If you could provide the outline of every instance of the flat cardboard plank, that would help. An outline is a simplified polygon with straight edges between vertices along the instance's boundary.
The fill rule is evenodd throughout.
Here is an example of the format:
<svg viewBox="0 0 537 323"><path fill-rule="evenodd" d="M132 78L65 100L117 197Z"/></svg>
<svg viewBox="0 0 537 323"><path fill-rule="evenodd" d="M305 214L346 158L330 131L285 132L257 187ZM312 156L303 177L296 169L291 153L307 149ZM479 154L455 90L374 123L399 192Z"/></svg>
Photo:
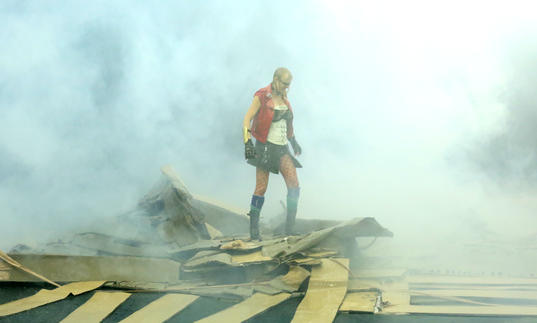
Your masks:
<svg viewBox="0 0 537 323"><path fill-rule="evenodd" d="M143 322L164 322L196 300L199 296L180 294L167 294L152 302L146 306L132 314L120 322L126 323Z"/></svg>
<svg viewBox="0 0 537 323"><path fill-rule="evenodd" d="M237 250L250 251L248 250L254 251L255 249L259 249L263 246L259 242L253 241L244 241L240 239L236 239L238 240L232 240L224 243L223 242L219 249L226 250Z"/></svg>
<svg viewBox="0 0 537 323"><path fill-rule="evenodd" d="M388 303L390 306L387 307L388 310L395 305L410 305L410 295L408 285L408 283L403 281L404 282L395 282L391 284L387 285L382 288L382 301Z"/></svg>
<svg viewBox="0 0 537 323"><path fill-rule="evenodd" d="M537 316L537 307L533 306L456 306L432 306L410 305L396 305L398 306L389 307L390 311L383 310L381 313L388 314L392 314L396 313L401 314L435 314L458 315L475 315L484 316L493 315L516 316Z"/></svg>
<svg viewBox="0 0 537 323"><path fill-rule="evenodd" d="M237 266L241 265L237 263L232 263L232 257L229 253L222 252L219 250L209 250L205 251L201 251L197 253L185 263L182 265L186 269L190 269L200 266L219 265L224 265Z"/></svg>
<svg viewBox="0 0 537 323"><path fill-rule="evenodd" d="M293 318L292 322L331 322L333 321L344 298L347 290L349 259L343 258L337 258L335 259L322 259L322 265L312 268L308 289L304 298L299 305Z"/></svg>
<svg viewBox="0 0 537 323"><path fill-rule="evenodd" d="M375 313L375 307L379 293L377 292L355 292L353 293L347 293L339 310L339 311L352 312L364 312Z"/></svg>
<svg viewBox="0 0 537 323"><path fill-rule="evenodd" d="M96 292L88 301L68 315L68 316L60 322L65 323L94 322L100 322L104 319L129 297L132 294L121 292Z"/></svg>
<svg viewBox="0 0 537 323"><path fill-rule="evenodd" d="M405 269L400 269L396 268L390 269L376 269L370 268L372 269L365 269L357 270L353 271L353 276L357 278L363 279L372 278L376 279L383 278L401 278L406 274L407 270Z"/></svg>
<svg viewBox="0 0 537 323"><path fill-rule="evenodd" d="M0 259L1 259L10 265L16 268L16 273L18 269L26 274L34 277L44 281L55 286L56 287L60 287L60 285L59 284L40 274L32 270L21 264L17 261L7 254L0 250ZM11 277L11 273L9 276Z"/></svg>
<svg viewBox="0 0 537 323"><path fill-rule="evenodd" d="M497 290L465 290L455 289L451 290L445 289L438 290L428 290L410 291L411 295L427 296L454 297L471 297L490 298L513 299L520 299L537 300L537 291L519 291Z"/></svg>
<svg viewBox="0 0 537 323"><path fill-rule="evenodd" d="M181 191L187 195L189 199L193 198L187 187L181 179L175 170L171 165L165 165L161 167L161 171L169 180L172 183L173 187L180 191Z"/></svg>
<svg viewBox="0 0 537 323"><path fill-rule="evenodd" d="M65 298L70 294L77 295L96 289L105 283L105 281L89 281L85 282L78 282L65 285L51 290L43 289L34 295L7 303L0 305L0 317L22 312L37 307L61 300Z"/></svg>
<svg viewBox="0 0 537 323"><path fill-rule="evenodd" d="M122 256L80 256L46 255L18 254L11 256L23 265L27 266L40 273L52 280L61 282L105 280L110 281L134 281L157 282L175 283L179 281L180 263L169 259ZM13 270L9 279L11 281L40 281L37 278L18 270Z"/></svg>
<svg viewBox="0 0 537 323"><path fill-rule="evenodd" d="M209 204L227 211L232 214L244 219L246 220L250 219L245 215L247 214L249 210L226 204L220 201L215 200L206 196L199 195L197 194L193 194L193 198L196 200Z"/></svg>
<svg viewBox="0 0 537 323"><path fill-rule="evenodd" d="M293 292L297 291L306 278L308 278L310 275L309 271L299 266L291 266L287 274L275 278L270 282L270 286L274 288L281 290L279 291Z"/></svg>
<svg viewBox="0 0 537 323"><path fill-rule="evenodd" d="M8 264L5 260L0 259L0 271L6 270L6 271L11 269L12 267L12 266Z"/></svg>
<svg viewBox="0 0 537 323"><path fill-rule="evenodd" d="M498 291L503 290L518 290L533 291L537 293L537 285L484 285L474 284L476 285L468 284L422 284L412 283L409 288L415 290L446 289L451 290L455 289L466 290L494 290Z"/></svg>
<svg viewBox="0 0 537 323"><path fill-rule="evenodd" d="M231 258L231 262L236 263L253 263L271 261L273 260L273 258L266 256L264 256L260 250L254 252L246 254L240 254L232 255Z"/></svg>
<svg viewBox="0 0 537 323"><path fill-rule="evenodd" d="M194 199L191 201L192 205L201 211L205 216L205 221L215 228L222 232L223 236L233 236L240 235L245 237L248 235L249 219L246 215L248 210L232 207L202 196L194 195Z"/></svg>
<svg viewBox="0 0 537 323"><path fill-rule="evenodd" d="M204 224L206 227L208 233L211 239L216 239L214 238L222 237L223 236L222 232L217 229L208 223L206 221Z"/></svg>
<svg viewBox="0 0 537 323"><path fill-rule="evenodd" d="M5 281L9 280L10 276L10 272L14 269L12 269L13 267L8 264L8 263L1 259L0 260L0 281Z"/></svg>
<svg viewBox="0 0 537 323"><path fill-rule="evenodd" d="M386 280L364 279L357 279L356 278L348 280L348 291L357 291L380 290L384 291L395 290L408 290L409 287L405 280L391 280L393 279Z"/></svg>
<svg viewBox="0 0 537 323"><path fill-rule="evenodd" d="M317 258L301 258L297 259L294 259L288 262L288 263L298 265L302 265L317 266L322 264L321 260Z"/></svg>
<svg viewBox="0 0 537 323"><path fill-rule="evenodd" d="M338 255L339 252L335 250L322 250L324 251L306 252L304 253L308 256L306 257L319 258L327 258L329 257Z"/></svg>
<svg viewBox="0 0 537 323"><path fill-rule="evenodd" d="M537 279L525 278L494 277L492 276L488 277L454 276L414 275L416 276L409 276L405 279L409 282L407 283L418 284L469 284L474 285L478 284L489 285L537 285Z"/></svg>
<svg viewBox="0 0 537 323"><path fill-rule="evenodd" d="M241 322L261 313L278 304L288 299L291 295L287 293L283 293L275 295L267 295L260 293L256 293L251 297L236 305L198 321L200 323L211 323L234 322Z"/></svg>

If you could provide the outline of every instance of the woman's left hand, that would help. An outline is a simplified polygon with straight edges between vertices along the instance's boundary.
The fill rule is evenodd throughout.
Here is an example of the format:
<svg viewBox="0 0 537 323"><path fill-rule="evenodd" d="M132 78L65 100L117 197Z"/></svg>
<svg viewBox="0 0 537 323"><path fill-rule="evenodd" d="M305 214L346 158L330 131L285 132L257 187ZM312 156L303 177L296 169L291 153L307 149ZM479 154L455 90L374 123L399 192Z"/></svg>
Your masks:
<svg viewBox="0 0 537 323"><path fill-rule="evenodd" d="M296 140L297 139L293 136L290 140L291 145L295 154L295 156L297 156L301 155L302 151L301 147Z"/></svg>

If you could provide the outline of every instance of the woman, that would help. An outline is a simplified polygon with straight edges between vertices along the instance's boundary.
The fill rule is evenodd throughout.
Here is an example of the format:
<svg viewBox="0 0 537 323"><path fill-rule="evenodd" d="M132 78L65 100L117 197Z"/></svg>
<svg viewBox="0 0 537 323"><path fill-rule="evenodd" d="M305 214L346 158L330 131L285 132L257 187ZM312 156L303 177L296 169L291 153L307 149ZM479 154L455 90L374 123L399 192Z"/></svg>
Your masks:
<svg viewBox="0 0 537 323"><path fill-rule="evenodd" d="M244 118L243 129L245 148L245 156L249 164L256 166L256 186L251 200L250 217L250 239L260 239L259 230L259 222L260 212L264 202L264 195L266 191L270 172L277 174L281 172L283 176L288 190L287 199L287 216L285 230L287 235L292 234L295 221L300 190L296 170L302 166L291 154L288 147L290 141L296 156L300 155L302 151L294 136L293 129L293 111L287 99L287 92L292 80L292 76L289 70L283 67L275 70L272 83L256 92L252 103ZM255 148L251 139L252 135L256 139Z"/></svg>

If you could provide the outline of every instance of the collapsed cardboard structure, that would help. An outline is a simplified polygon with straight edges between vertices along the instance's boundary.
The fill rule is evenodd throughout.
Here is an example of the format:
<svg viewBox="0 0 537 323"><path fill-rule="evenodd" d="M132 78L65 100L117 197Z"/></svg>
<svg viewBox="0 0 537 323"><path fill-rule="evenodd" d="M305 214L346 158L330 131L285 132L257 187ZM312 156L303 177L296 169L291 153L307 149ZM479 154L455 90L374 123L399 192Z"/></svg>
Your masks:
<svg viewBox="0 0 537 323"><path fill-rule="evenodd" d="M10 315L48 304L67 297L98 289L88 301L66 317L64 321L103 320L134 293L157 292L166 294L131 315L124 321L165 321L203 296L231 299L236 305L203 318L201 322L240 322L253 317L291 298L302 298L293 317L293 322L331 322L339 312L394 313L429 313L495 315L537 315L536 307L497 305L483 301L473 301L471 297L493 295L537 300L537 278L497 284L489 279L484 285L470 280L451 290L437 281L427 281L427 277L407 276L405 271L363 270L360 265L361 259L356 237L391 237L392 233L378 224L374 218L358 218L343 222L299 219L297 225L298 236L275 235L279 228L264 228L262 241L249 241L248 236L248 219L243 213L191 194L171 167L165 165L161 181L142 198L135 209L115 218L100 231L78 233L36 248L19 245L8 254L0 253L0 281L19 282L44 281L54 285L55 289L44 289L35 295L0 305L0 317ZM422 306L411 302L411 297L421 297ZM523 286L527 293L514 288ZM436 300L427 304L427 298Z"/></svg>

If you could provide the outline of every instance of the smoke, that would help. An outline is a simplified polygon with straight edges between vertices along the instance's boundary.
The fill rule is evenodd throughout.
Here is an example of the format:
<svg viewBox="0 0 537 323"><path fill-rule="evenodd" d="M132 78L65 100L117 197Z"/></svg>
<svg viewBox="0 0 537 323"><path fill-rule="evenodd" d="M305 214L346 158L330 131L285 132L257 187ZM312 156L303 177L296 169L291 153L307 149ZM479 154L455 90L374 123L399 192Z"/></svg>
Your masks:
<svg viewBox="0 0 537 323"><path fill-rule="evenodd" d="M469 149L468 153L475 166L500 185L506 186L515 191L529 191L534 193L537 186L537 80L536 72L537 66L535 59L537 55L537 46L535 34L530 34L525 37L512 42L512 47L506 52L505 65L509 72L504 90L498 98L506 108L505 116L498 130L479 140L476 144Z"/></svg>
<svg viewBox="0 0 537 323"><path fill-rule="evenodd" d="M160 165L172 164L191 191L246 209L255 183L255 170L243 161L241 122L256 90L269 84L275 67L287 66L295 76L288 96L295 111L295 134L304 151L299 161L305 166L297 172L302 190L298 217L341 219L371 215L395 233L397 241L431 245L448 237L465 241L503 231L508 236L530 235L536 223L533 215L537 202L529 188L517 196L502 188L490 191L490 178L535 184L535 114L532 108L533 52L525 49L506 66L503 56L522 35L537 39L526 29L534 28L532 10L517 2L508 5L455 2L441 6L423 1L411 1L404 4L336 1L332 3L303 1L266 3L249 1L163 2L151 5L141 2L44 2L4 1L0 6L0 198L0 249L19 243L38 242L75 229L101 216L112 216L132 207L158 178ZM272 175L262 216L267 219L281 212L280 200L285 200L285 186L281 177Z"/></svg>

